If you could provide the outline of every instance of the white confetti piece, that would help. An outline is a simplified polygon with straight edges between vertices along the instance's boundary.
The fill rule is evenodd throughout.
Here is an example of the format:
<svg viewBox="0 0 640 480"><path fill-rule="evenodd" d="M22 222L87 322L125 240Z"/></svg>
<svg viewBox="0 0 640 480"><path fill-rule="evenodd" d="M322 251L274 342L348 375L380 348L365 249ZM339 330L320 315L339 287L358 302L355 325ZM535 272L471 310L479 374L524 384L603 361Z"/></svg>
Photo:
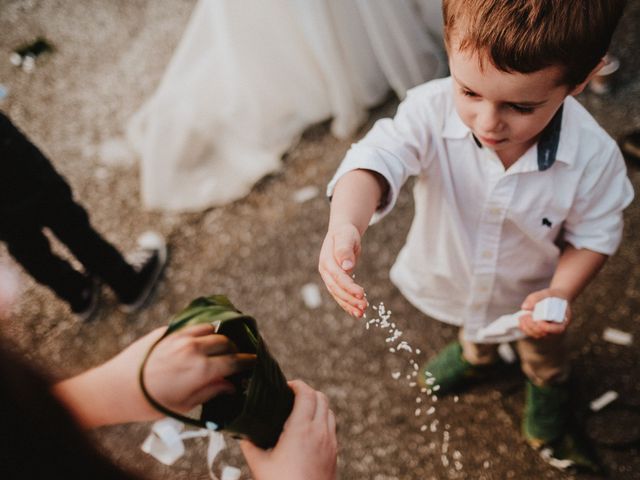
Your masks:
<svg viewBox="0 0 640 480"><path fill-rule="evenodd" d="M136 155L132 150L128 142L123 138L119 137L115 137L106 140L99 145L97 149L97 154L101 164L108 167L123 167L132 166L135 162Z"/></svg>
<svg viewBox="0 0 640 480"><path fill-rule="evenodd" d="M215 460L218 455L226 446L225 440L223 435L219 432L209 431L209 443L207 451L207 463L209 467L209 473L211 478L215 480L217 478L213 472L213 468Z"/></svg>
<svg viewBox="0 0 640 480"><path fill-rule="evenodd" d="M304 187L297 190L293 193L292 198L295 203L303 203L314 198L318 196L319 192L319 188L313 185L309 185Z"/></svg>
<svg viewBox="0 0 640 480"><path fill-rule="evenodd" d="M535 304L532 317L536 321L549 321L557 323L564 323L566 311L568 305L567 300L557 297L547 297Z"/></svg>
<svg viewBox="0 0 640 480"><path fill-rule="evenodd" d="M421 409L419 408L417 408L414 413L416 417L417 416L420 416L421 414Z"/></svg>
<svg viewBox="0 0 640 480"><path fill-rule="evenodd" d="M613 328L608 327L604 330L603 335L603 339L611 343L626 346L630 346L633 342L633 335L629 333Z"/></svg>
<svg viewBox="0 0 640 480"><path fill-rule="evenodd" d="M513 349L509 343L501 343L498 348L498 353L501 359L506 363L511 364L515 363L517 358L515 353Z"/></svg>
<svg viewBox="0 0 640 480"><path fill-rule="evenodd" d="M307 308L311 309L315 309L321 306L322 300L319 288L317 284L313 283L306 283L301 289L301 294L304 302Z"/></svg>
<svg viewBox="0 0 640 480"><path fill-rule="evenodd" d="M184 444L180 436L185 425L171 418L164 418L152 424L151 432L142 444L141 449L146 453L152 456L165 465L171 465L184 455L185 451Z"/></svg>
<svg viewBox="0 0 640 480"><path fill-rule="evenodd" d="M401 373L399 372L395 372L391 374L392 378L396 380L401 376Z"/></svg>
<svg viewBox="0 0 640 480"><path fill-rule="evenodd" d="M599 397L590 402L590 409L595 412L600 410L614 401L619 397L618 393L614 391L610 390L605 393Z"/></svg>
<svg viewBox="0 0 640 480"><path fill-rule="evenodd" d="M226 466L223 470L221 476L221 480L239 480L241 475L241 470L235 467L230 466Z"/></svg>

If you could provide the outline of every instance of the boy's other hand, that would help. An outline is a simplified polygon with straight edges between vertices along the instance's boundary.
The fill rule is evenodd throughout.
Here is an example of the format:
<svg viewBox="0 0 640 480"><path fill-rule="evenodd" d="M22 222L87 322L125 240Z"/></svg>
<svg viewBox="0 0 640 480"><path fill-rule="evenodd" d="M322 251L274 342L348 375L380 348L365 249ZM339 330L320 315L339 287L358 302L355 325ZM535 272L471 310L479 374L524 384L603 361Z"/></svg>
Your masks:
<svg viewBox="0 0 640 480"><path fill-rule="evenodd" d="M329 230L324 240L320 253L318 269L327 289L339 305L349 314L361 318L367 306L363 288L355 283L351 275L354 268L361 249L361 236L355 225L347 224Z"/></svg>
<svg viewBox="0 0 640 480"><path fill-rule="evenodd" d="M303 382L297 381L288 382L295 394L295 400L292 412L285 424L276 446L270 450L262 450L246 440L240 442L241 448L256 480L334 480L336 476L337 446L335 417L324 394L314 390Z"/></svg>
<svg viewBox="0 0 640 480"><path fill-rule="evenodd" d="M542 338L548 335L559 334L565 332L571 320L571 309L568 303L564 323L559 323L541 320L537 321L533 319L532 314L534 308L537 303L547 297L552 297L567 298L562 293L554 289L548 288L534 292L527 296L522 304L521 309L526 310L531 312L520 317L520 329L528 336L534 338Z"/></svg>

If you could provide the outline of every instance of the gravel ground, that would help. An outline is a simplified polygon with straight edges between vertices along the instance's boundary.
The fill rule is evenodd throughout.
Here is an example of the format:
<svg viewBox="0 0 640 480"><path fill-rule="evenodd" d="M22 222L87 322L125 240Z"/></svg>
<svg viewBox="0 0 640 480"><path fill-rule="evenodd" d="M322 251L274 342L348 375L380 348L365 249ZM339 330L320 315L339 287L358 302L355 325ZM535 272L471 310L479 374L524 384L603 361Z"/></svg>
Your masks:
<svg viewBox="0 0 640 480"><path fill-rule="evenodd" d="M475 388L457 401L445 398L435 403L436 412L427 419L439 419L437 432L419 430L425 421L414 416L416 392L405 378L411 357L420 363L455 337L455 329L427 318L410 306L388 280L388 270L404 240L413 211L409 189L405 189L395 212L366 234L363 261L356 272L372 303L384 302L408 343L423 350L420 355L390 354L384 331L365 329L362 323L345 315L323 291L321 307L310 311L301 300L300 287L309 282L320 283L315 264L328 219L328 203L320 196L300 205L290 200L294 191L312 184L322 190L353 139L338 141L330 135L327 124L312 127L284 159L282 172L262 180L244 200L196 214L173 215L141 211L139 200L136 160L108 163L98 156L100 144L121 135L124 123L154 90L187 22L195 0L124 1L0 0L0 60L0 81L10 92L0 105L35 141L69 180L99 230L125 251L133 247L136 236L151 225L168 237L171 248L170 263L152 306L139 315L128 316L116 310L112 294L105 289L100 314L94 322L81 325L52 294L23 274L24 292L11 320L3 325L4 335L57 378L73 374L105 360L152 327L165 324L170 315L200 294L225 293L243 310L254 315L273 352L289 378L301 378L328 394L338 418L340 447L339 468L343 479L573 479L544 464L520 439L519 420L523 402L522 376L514 371L503 373L495 382ZM606 325L633 333L639 340L640 266L639 258L640 210L636 201L626 212L627 225L623 245L575 306L575 322L571 331L577 413L584 414L590 400L611 389L621 392L619 404L630 408L611 409L588 423L600 442L637 438L640 385L637 381L638 349L603 342L601 333ZM636 55L639 42L640 0L631 1L611 50L623 60L616 90L606 97L583 93L581 100L614 137L640 124L640 78ZM205 444L194 439L187 455L172 467L165 467L138 450L150 427L142 424L100 429L95 435L97 443L118 463L155 479L207 478ZM598 443L598 451L614 479L640 479L640 457L637 444L617 450ZM33 73L22 72L7 61L12 49L41 35L53 42L57 51L40 59ZM244 465L233 439L220 464ZM393 100L372 112L371 120L394 112L397 104ZM638 191L639 173L632 167L629 175ZM447 448L448 467L442 464L442 448ZM391 377L395 371L403 372L399 381ZM447 425L450 437L447 443L443 433ZM0 261L8 256L0 246Z"/></svg>

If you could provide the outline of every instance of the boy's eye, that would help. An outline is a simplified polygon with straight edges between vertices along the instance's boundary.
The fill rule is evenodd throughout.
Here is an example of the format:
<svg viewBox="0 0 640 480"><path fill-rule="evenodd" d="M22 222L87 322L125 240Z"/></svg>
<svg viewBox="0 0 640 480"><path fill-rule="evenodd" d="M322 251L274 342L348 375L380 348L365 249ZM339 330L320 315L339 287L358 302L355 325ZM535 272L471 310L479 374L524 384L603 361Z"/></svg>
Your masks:
<svg viewBox="0 0 640 480"><path fill-rule="evenodd" d="M515 111L522 114L530 114L534 112L534 108L532 107L526 106L522 106L515 104L510 104L509 106Z"/></svg>
<svg viewBox="0 0 640 480"><path fill-rule="evenodd" d="M477 94L471 91L466 89L462 89L462 92L464 96L471 97L477 97Z"/></svg>

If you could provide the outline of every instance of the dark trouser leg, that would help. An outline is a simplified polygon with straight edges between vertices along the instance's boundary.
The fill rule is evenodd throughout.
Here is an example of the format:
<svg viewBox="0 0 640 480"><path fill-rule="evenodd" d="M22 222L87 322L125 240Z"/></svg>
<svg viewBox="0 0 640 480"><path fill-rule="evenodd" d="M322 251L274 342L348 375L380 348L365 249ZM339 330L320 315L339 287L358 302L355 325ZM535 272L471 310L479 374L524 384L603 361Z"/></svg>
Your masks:
<svg viewBox="0 0 640 480"><path fill-rule="evenodd" d="M64 243L74 255L83 265L88 273L96 276L109 285L121 301L130 301L138 294L140 287L136 272L126 261L120 252L91 227L88 215L84 208L75 202L70 195L63 198L56 198L47 206L43 222L47 225L60 241Z"/></svg>
<svg viewBox="0 0 640 480"><path fill-rule="evenodd" d="M25 269L35 280L51 289L61 298L68 302L74 311L78 311L86 300L83 296L83 291L91 286L90 280L74 269L65 261L52 252L49 241L37 225L7 232L2 235L7 244L9 252Z"/></svg>

